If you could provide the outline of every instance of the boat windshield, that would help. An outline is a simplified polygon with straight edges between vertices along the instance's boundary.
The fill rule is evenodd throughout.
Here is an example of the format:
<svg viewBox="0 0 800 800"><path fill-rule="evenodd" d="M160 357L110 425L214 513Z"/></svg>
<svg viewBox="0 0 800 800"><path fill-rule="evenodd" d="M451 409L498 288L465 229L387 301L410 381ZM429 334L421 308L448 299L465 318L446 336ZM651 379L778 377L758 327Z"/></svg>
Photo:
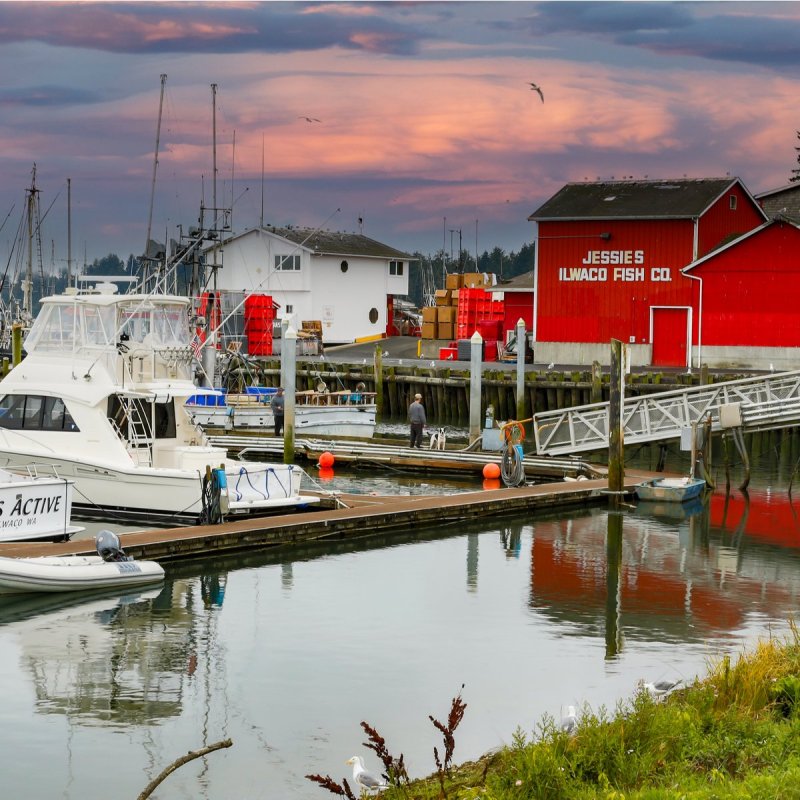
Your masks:
<svg viewBox="0 0 800 800"><path fill-rule="evenodd" d="M130 342L148 344L154 347L185 347L189 345L189 329L186 306L178 304L163 304L136 303L123 307L120 311L120 332L125 334Z"/></svg>
<svg viewBox="0 0 800 800"><path fill-rule="evenodd" d="M36 319L25 341L25 351L74 352L84 349L90 350L115 348L120 339L156 347L186 347L189 343L189 329L185 306L180 304L139 302L128 305L55 304L45 304Z"/></svg>

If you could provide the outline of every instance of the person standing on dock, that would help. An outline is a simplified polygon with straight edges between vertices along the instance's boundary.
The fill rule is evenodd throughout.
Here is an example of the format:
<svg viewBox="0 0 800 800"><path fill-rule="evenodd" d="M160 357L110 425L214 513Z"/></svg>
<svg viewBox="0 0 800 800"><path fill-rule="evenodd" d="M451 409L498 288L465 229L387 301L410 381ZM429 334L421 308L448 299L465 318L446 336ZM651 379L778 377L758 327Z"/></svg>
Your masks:
<svg viewBox="0 0 800 800"><path fill-rule="evenodd" d="M426 423L426 415L424 407L422 404L422 395L418 393L414 395L414 400L409 407L408 415L410 424L410 447L413 448L421 449L423 429Z"/></svg>
<svg viewBox="0 0 800 800"><path fill-rule="evenodd" d="M278 387L274 396L271 402L271 408L274 419L274 436L280 436L282 432L284 421L285 399L284 392L282 387Z"/></svg>

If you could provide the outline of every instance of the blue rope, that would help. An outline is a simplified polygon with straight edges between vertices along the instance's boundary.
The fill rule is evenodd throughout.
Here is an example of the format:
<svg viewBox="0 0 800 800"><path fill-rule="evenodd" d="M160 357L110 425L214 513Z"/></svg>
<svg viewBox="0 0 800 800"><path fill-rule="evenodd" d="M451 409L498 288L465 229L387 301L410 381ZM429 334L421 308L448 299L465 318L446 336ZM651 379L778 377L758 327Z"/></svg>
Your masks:
<svg viewBox="0 0 800 800"><path fill-rule="evenodd" d="M290 493L283 484L278 474L274 468L270 467L265 471L265 488L266 494L252 484L251 476L246 467L242 466L239 471L236 484L234 490L237 494L237 501L242 499L242 494L239 490L239 483L244 475L250 488L262 495L265 500L269 500L269 475L272 473L283 491L285 497L289 497ZM293 465L289 465L290 483L291 487L291 474L294 469Z"/></svg>

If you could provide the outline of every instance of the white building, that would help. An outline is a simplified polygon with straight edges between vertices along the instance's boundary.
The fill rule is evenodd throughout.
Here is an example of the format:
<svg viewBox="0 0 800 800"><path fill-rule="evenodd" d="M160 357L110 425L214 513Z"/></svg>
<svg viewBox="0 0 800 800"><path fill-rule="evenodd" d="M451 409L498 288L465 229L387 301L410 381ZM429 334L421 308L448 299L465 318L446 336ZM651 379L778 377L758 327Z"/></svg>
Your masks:
<svg viewBox="0 0 800 800"><path fill-rule="evenodd" d="M391 321L393 296L407 296L410 255L359 234L267 226L250 230L227 240L219 246L216 256L217 270L216 287L222 290L267 293L279 304L278 317L288 319L296 330L303 321L318 320L322 322L323 340L326 344L345 343L384 336ZM213 248L207 252L207 264L214 264L215 254Z"/></svg>

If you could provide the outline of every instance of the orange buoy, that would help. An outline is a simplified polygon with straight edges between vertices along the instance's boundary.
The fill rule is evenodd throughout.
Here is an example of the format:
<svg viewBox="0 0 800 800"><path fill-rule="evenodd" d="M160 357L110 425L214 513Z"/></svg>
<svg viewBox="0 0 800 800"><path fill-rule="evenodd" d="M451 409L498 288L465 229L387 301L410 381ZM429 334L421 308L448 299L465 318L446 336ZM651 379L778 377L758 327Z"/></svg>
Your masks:
<svg viewBox="0 0 800 800"><path fill-rule="evenodd" d="M320 467L318 474L320 481L331 481L334 477L334 470L329 467Z"/></svg>
<svg viewBox="0 0 800 800"><path fill-rule="evenodd" d="M487 463L483 468L482 474L484 478L489 479L499 479L501 472L499 465L495 463Z"/></svg>
<svg viewBox="0 0 800 800"><path fill-rule="evenodd" d="M483 484L483 489L488 490L501 489L501 481L498 479L484 479Z"/></svg>
<svg viewBox="0 0 800 800"><path fill-rule="evenodd" d="M319 460L319 466L322 468L332 468L334 464L335 459L333 454L327 451L325 451L320 455Z"/></svg>

